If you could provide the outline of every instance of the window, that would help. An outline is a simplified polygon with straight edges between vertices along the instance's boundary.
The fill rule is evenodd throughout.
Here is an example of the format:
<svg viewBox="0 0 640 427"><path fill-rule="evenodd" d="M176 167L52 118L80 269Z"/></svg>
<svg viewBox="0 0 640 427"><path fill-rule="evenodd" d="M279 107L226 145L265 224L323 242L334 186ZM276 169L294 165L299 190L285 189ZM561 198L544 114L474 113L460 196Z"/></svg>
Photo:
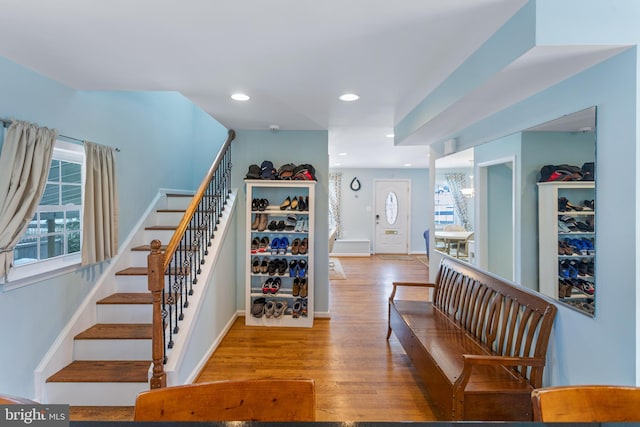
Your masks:
<svg viewBox="0 0 640 427"><path fill-rule="evenodd" d="M455 204L453 196L447 184L437 184L436 186L434 212L434 222L436 226L441 226L449 224L454 224L456 219L454 204Z"/></svg>
<svg viewBox="0 0 640 427"><path fill-rule="evenodd" d="M386 198L385 203L385 212L387 223L391 225L395 224L398 214L398 206L397 195L393 192L389 192Z"/></svg>
<svg viewBox="0 0 640 427"><path fill-rule="evenodd" d="M82 200L84 151L81 145L60 141L56 141L49 173L43 195L35 213L27 229L14 250L14 264L17 270L24 270L13 278L19 278L59 268L72 262L80 262L82 219ZM73 257L61 263L61 259L69 256ZM34 265L40 265L37 269Z"/></svg>

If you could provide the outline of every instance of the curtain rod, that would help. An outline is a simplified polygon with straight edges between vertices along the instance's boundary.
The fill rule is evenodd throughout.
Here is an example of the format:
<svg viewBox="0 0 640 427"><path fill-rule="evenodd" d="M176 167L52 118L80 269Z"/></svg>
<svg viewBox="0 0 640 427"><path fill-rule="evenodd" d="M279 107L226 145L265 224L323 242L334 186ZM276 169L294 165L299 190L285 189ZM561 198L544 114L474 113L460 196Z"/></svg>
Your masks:
<svg viewBox="0 0 640 427"><path fill-rule="evenodd" d="M83 144L84 144L84 141L80 139L60 134L58 136L63 138ZM3 123L3 127L7 127L14 121L10 119L8 119L0 118L0 123L1 121ZM121 152L120 148L115 148L116 153L117 152Z"/></svg>

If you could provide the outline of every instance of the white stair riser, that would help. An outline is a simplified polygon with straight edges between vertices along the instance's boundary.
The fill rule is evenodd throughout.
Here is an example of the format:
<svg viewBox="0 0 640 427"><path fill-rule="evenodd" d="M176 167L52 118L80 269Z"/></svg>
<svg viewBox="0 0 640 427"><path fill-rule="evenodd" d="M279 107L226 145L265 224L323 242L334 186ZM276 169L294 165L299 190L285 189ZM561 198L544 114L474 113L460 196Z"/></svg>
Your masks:
<svg viewBox="0 0 640 427"><path fill-rule="evenodd" d="M151 252L143 251L131 251L128 255L129 261L129 265L132 266L147 266L148 260L147 262L147 258L150 253Z"/></svg>
<svg viewBox="0 0 640 427"><path fill-rule="evenodd" d="M156 218L155 225L178 225L182 219L184 212L156 212Z"/></svg>
<svg viewBox="0 0 640 427"><path fill-rule="evenodd" d="M103 340L97 339L76 339L74 342L74 356L75 360L150 360L152 356L152 346L151 339L108 339Z"/></svg>
<svg viewBox="0 0 640 427"><path fill-rule="evenodd" d="M148 262L147 258L150 252L142 251L132 251L129 255L129 265L134 266L140 267L147 266ZM187 256L183 255L183 258ZM196 256L195 252L193 255Z"/></svg>
<svg viewBox="0 0 640 427"><path fill-rule="evenodd" d="M182 210L187 209L192 199L191 197L168 197L167 200L167 209L180 209Z"/></svg>
<svg viewBox="0 0 640 427"><path fill-rule="evenodd" d="M162 245L167 245L175 232L175 230L145 230L145 240L146 244L150 244L154 240L159 240Z"/></svg>
<svg viewBox="0 0 640 427"><path fill-rule="evenodd" d="M116 292L148 292L148 276L118 275L116 277Z"/></svg>
<svg viewBox="0 0 640 427"><path fill-rule="evenodd" d="M97 304L97 319L98 323L152 323L152 304Z"/></svg>
<svg viewBox="0 0 640 427"><path fill-rule="evenodd" d="M142 383L100 383L87 382L83 383L46 383L47 403L54 404L68 404L74 406L134 406L136 397L140 392L148 390L149 386L148 382Z"/></svg>

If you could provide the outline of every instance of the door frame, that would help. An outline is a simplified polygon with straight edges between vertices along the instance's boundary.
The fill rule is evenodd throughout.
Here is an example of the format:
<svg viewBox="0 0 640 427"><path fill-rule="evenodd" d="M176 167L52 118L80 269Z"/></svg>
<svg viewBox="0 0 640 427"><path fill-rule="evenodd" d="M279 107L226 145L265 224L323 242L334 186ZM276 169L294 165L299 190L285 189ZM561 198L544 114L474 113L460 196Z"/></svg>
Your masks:
<svg viewBox="0 0 640 427"><path fill-rule="evenodd" d="M407 213L406 230L407 241L406 254L410 254L411 242L411 205L412 183L411 179L396 179L374 178L373 193L373 206L371 220L372 218L372 253L376 254L376 217L377 195L377 186L378 182L407 182Z"/></svg>
<svg viewBox="0 0 640 427"><path fill-rule="evenodd" d="M512 223L513 235L511 249L513 258L512 265L513 277L508 279L520 284L521 276L521 239L520 216L521 202L517 195L519 194L517 190L520 186L519 178L517 172L517 159L516 154L485 162L475 164L475 174L478 178L477 183L478 188L475 199L475 211L478 216L475 239L476 241L476 261L478 266L483 269L487 270L488 256L488 243L487 238L488 232L487 173L487 169L492 166L511 163L512 167Z"/></svg>

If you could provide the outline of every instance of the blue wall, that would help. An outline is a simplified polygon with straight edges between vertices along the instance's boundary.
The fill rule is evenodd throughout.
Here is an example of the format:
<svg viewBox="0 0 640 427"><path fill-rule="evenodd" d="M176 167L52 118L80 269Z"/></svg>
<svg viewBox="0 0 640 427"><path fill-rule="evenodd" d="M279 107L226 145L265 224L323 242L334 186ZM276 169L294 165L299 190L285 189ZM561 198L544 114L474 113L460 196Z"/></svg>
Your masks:
<svg viewBox="0 0 640 427"><path fill-rule="evenodd" d="M57 129L60 134L120 148L116 158L120 201L120 241L128 235L160 188L195 189L228 135L225 128L181 95L173 92L90 92L76 91L0 57L0 117L24 120ZM34 395L33 371L99 276L102 266L98 265L0 294L0 321L3 326L3 350L0 354L0 392L30 397Z"/></svg>
<svg viewBox="0 0 640 427"><path fill-rule="evenodd" d="M342 206L342 239L362 239L369 240L373 245L374 237L374 179L406 179L411 181L411 214L409 250L413 252L425 253L425 244L423 233L428 223L426 214L427 210L427 199L432 196L429 192L429 178L428 169L381 169L359 168L334 168L331 172L342 172L342 180L341 196ZM361 183L361 189L357 192L351 191L349 185L355 176Z"/></svg>

